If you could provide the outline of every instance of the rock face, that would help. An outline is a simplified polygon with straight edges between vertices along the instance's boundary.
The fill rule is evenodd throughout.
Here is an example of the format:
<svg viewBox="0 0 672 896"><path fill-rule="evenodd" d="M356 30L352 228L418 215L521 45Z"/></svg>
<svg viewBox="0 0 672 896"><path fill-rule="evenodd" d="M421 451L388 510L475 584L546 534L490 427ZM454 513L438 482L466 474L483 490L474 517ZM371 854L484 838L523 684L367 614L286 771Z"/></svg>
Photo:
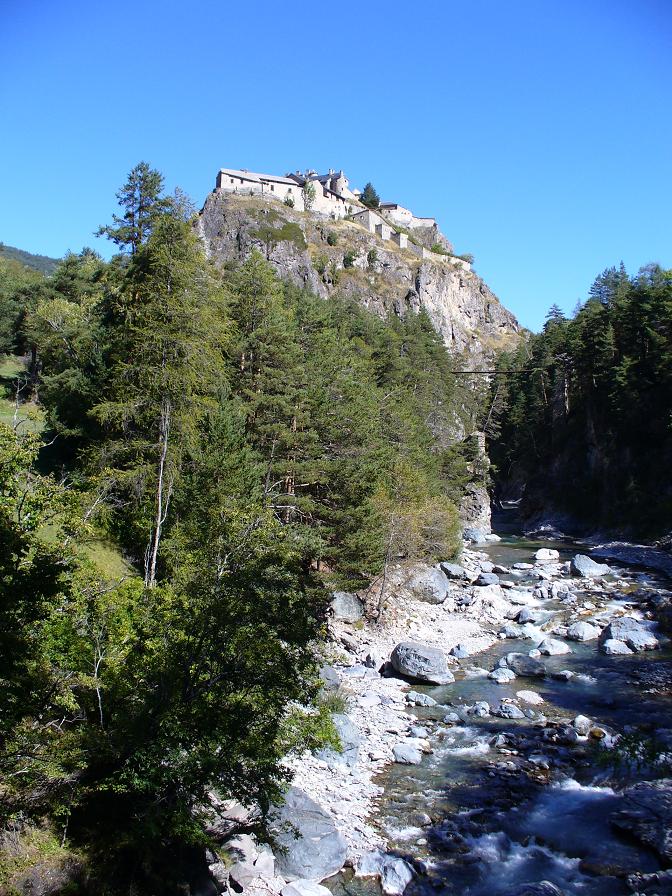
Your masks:
<svg viewBox="0 0 672 896"><path fill-rule="evenodd" d="M520 327L512 314L505 309L484 282L475 273L465 270L448 256L427 253L429 257L420 259L412 250L400 248L388 240L384 241L355 222L329 220L320 216L288 208L274 199L212 192L208 197L198 219L197 230L205 244L208 255L219 264L243 261L255 248L262 253L282 277L325 297L336 291L352 297L382 317L391 312L401 316L424 308L448 347L473 359L474 365L497 349L517 342ZM345 251L354 253L354 265L344 270L343 261ZM371 249L376 249L376 260L372 266L367 257ZM326 241L330 232L336 240L335 246Z"/></svg>
<svg viewBox="0 0 672 896"><path fill-rule="evenodd" d="M346 841L337 830L333 820L321 807L298 788L291 787L282 806L275 810L271 818L271 829L276 840L283 849L277 851L277 872L288 881L301 880L320 881L338 872L345 862L347 851Z"/></svg>
<svg viewBox="0 0 672 896"><path fill-rule="evenodd" d="M391 656L392 667L400 674L412 679L419 681L437 684L445 684L454 682L454 677L448 668L447 656L441 650L416 642L408 641L399 643L394 649Z"/></svg>

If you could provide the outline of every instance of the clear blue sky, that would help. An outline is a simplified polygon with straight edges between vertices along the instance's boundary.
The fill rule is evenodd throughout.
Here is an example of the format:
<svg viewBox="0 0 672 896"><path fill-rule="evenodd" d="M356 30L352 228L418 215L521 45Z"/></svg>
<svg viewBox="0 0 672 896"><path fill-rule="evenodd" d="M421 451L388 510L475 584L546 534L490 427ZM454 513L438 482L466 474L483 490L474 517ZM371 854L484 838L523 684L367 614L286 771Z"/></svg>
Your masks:
<svg viewBox="0 0 672 896"><path fill-rule="evenodd" d="M523 324L537 330L552 302L570 312L602 269L623 259L630 273L651 260L672 267L672 0L427 0L417 3L371 0L327 4L213 0L1 0L0 5L0 105L3 135L0 144L0 241L54 257L90 244L109 256L110 246L91 234L115 209L114 195L132 166L143 158L164 173L168 187L181 186L200 207L221 166L278 172L299 168L344 168L354 186L371 179L383 199L400 201L422 215L435 215L458 252L472 251L478 271Z"/></svg>

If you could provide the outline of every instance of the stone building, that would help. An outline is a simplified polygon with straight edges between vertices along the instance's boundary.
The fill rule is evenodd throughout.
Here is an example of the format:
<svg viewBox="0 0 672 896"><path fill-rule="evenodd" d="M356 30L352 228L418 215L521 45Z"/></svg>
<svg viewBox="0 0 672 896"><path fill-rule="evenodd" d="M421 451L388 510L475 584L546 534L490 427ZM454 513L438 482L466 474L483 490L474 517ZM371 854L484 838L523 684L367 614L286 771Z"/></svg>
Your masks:
<svg viewBox="0 0 672 896"><path fill-rule="evenodd" d="M305 210L304 188L307 183L312 184L315 194L311 207L311 211L337 219L343 218L351 212L356 201L355 194L349 190L347 179L342 171L337 172L332 169L326 174L321 175L314 171L290 173L284 176L252 172L245 169L220 169L216 181L216 190L247 195L261 194L286 202L291 202L299 210Z"/></svg>
<svg viewBox="0 0 672 896"><path fill-rule="evenodd" d="M409 229L422 228L433 228L438 226L435 218L431 217L420 217L416 216L408 209L396 203L388 202L380 203L379 210L390 221L394 224L405 227Z"/></svg>

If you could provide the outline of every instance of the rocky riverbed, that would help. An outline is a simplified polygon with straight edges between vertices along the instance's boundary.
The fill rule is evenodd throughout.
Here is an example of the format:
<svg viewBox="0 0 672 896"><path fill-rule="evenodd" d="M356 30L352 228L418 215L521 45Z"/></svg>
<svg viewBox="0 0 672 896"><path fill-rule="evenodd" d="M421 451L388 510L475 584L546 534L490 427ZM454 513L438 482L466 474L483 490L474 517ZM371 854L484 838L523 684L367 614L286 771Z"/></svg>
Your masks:
<svg viewBox="0 0 672 896"><path fill-rule="evenodd" d="M276 812L276 854L247 837L230 840L210 863L218 891L280 893L284 896L326 896L327 891L393 894L437 888L448 894L520 894L672 892L667 869L672 863L672 784L665 777L672 764L669 640L656 621L671 599L664 581L635 568L604 564L568 546L495 541L465 548L460 563L393 569L381 594L335 594L323 679L343 705L334 718L343 749L293 759L293 785L286 806Z"/></svg>

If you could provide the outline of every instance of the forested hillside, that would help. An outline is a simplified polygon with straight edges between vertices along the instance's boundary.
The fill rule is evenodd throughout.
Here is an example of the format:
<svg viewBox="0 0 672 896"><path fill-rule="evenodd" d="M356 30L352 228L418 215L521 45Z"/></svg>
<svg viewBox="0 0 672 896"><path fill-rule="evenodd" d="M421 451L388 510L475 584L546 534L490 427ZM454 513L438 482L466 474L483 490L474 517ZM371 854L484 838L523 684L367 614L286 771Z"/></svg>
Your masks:
<svg viewBox="0 0 672 896"><path fill-rule="evenodd" d="M59 263L58 259L47 256L32 253L10 246L0 243L0 259L5 260L14 261L23 266L44 274L49 274L53 273Z"/></svg>
<svg viewBox="0 0 672 896"><path fill-rule="evenodd" d="M452 436L459 416L473 420L478 399L456 382L446 350L424 314L381 320L351 300L324 300L281 282L259 254L222 274L207 262L183 198L163 196L161 175L141 163L118 194L122 212L101 229L120 249L109 263L88 249L66 257L48 279L0 264L3 351L26 359L18 378L7 382L9 411L0 424L0 648L3 658L0 735L2 822L15 844L1 866L7 880L34 861L76 862L92 893L135 887L152 892L156 874L179 873L179 850L205 842L202 821L210 790L264 807L277 796L287 776L282 758L293 751L334 738L319 690L316 668L328 590L343 582L364 589L394 559L449 559L459 548L457 505L469 480L482 476L471 447ZM168 850L173 858L168 872L161 861Z"/></svg>
<svg viewBox="0 0 672 896"><path fill-rule="evenodd" d="M599 527L639 538L657 537L669 532L672 513L672 338L672 273L652 264L630 278L623 267L605 270L595 281L588 299L571 320L565 318L558 308L551 309L542 333L531 336L516 352L501 355L492 397L500 424L491 433L490 452L497 469L499 494L513 498L523 495L522 510L527 519L562 518L564 525L585 531Z"/></svg>

